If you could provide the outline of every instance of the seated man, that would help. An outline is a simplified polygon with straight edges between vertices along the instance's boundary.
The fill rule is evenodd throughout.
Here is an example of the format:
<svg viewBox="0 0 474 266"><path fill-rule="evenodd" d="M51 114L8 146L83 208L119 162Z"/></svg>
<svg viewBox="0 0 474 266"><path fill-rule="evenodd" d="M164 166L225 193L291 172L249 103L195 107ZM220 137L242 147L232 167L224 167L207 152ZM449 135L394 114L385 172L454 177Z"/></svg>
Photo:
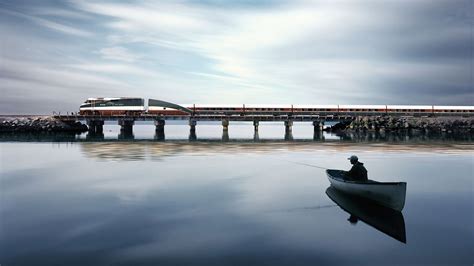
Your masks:
<svg viewBox="0 0 474 266"><path fill-rule="evenodd" d="M353 155L349 158L348 158L353 166L350 170L346 172L345 177L346 180L354 181L367 182L368 180L367 171L366 169L361 162L358 161L358 157L354 155Z"/></svg>

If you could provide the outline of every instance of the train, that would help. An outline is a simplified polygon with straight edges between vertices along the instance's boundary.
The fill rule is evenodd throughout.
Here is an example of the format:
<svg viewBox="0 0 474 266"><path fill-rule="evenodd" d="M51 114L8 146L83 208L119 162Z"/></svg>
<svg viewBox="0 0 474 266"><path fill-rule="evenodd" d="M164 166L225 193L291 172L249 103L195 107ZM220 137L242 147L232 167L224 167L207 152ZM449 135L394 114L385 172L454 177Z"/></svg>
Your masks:
<svg viewBox="0 0 474 266"><path fill-rule="evenodd" d="M470 116L474 115L474 106L447 106L425 105L295 105L291 104L283 105L253 104L229 104L225 105L219 104L177 104L155 99L148 99L148 104L145 106L145 99L141 98L127 97L117 97L113 98L88 98L80 107L80 115L99 115L108 116L115 115L140 115L145 114L161 116L183 116L187 115L212 116L218 115L233 116L243 116L248 115L261 116L288 116L309 115L313 116L342 115L394 115L417 116L449 115Z"/></svg>

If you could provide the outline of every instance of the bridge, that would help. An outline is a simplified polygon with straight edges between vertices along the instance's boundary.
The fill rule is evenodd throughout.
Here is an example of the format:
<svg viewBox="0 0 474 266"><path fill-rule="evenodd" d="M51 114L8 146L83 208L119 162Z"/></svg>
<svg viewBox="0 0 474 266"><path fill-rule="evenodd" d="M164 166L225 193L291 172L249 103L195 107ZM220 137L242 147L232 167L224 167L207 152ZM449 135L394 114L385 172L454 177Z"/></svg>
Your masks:
<svg viewBox="0 0 474 266"><path fill-rule="evenodd" d="M158 139L164 139L164 129L167 120L176 120L187 121L190 128L190 139L196 139L196 127L199 121L221 121L223 128L223 140L228 136L228 129L231 121L245 122L253 122L255 136L257 136L260 122L283 122L285 129L285 139L292 139L292 130L293 122L312 122L314 127L315 132L321 132L326 121L342 122L347 121L352 121L353 116L339 116L331 114L321 116L307 115L292 115L294 116L284 115L277 116L271 115L211 115L153 115L149 114L127 115L112 115L108 116L100 115L75 115L77 114L63 115L58 114L53 117L67 123L69 122L84 121L88 124L89 133L93 135L99 135L103 133L103 126L106 121L117 121L121 127L120 134L125 137L133 134L133 127L136 121L153 121L156 127L155 132Z"/></svg>
<svg viewBox="0 0 474 266"><path fill-rule="evenodd" d="M55 114L54 118L58 119L67 123L69 122L84 121L87 123L90 135L99 135L103 134L103 126L105 121L116 121L121 127L119 136L133 136L133 127L136 121L150 121L154 122L156 135L157 139L164 139L164 131L167 120L181 120L188 121L189 129L189 140L196 139L196 127L199 121L221 121L223 129L223 139L228 138L228 133L230 122L235 121L242 121L253 122L254 130L254 136L258 136L258 130L260 122L282 122L285 128L285 139L292 139L292 128L294 122L309 122L313 124L315 135L322 131L326 122L336 122L349 123L358 117L365 116L381 117L381 114L367 113L358 113L342 114L338 112L327 112L319 115L295 112L295 113L283 115L267 114L205 114L169 115L144 113L125 115L99 115L59 114ZM388 116L411 116L408 114L397 113L399 114L388 114ZM436 114L436 117L441 116L452 116L456 114Z"/></svg>

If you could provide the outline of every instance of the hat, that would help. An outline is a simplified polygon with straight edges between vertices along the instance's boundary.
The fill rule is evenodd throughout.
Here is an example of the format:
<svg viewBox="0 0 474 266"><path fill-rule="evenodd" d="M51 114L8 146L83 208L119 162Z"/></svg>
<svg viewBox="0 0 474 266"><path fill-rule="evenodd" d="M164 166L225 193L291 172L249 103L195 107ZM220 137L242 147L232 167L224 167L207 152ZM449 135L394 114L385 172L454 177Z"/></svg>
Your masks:
<svg viewBox="0 0 474 266"><path fill-rule="evenodd" d="M355 160L353 161L358 161L358 157L355 155L353 155L348 158L347 159L352 161Z"/></svg>

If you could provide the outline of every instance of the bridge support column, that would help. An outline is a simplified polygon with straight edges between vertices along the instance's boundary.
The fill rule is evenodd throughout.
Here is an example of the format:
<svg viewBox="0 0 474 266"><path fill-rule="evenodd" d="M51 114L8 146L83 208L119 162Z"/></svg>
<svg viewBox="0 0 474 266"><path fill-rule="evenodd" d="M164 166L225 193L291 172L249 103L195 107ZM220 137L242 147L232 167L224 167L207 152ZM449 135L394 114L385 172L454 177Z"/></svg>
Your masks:
<svg viewBox="0 0 474 266"><path fill-rule="evenodd" d="M223 131L228 131L229 121L230 120L225 119L223 120L222 121Z"/></svg>
<svg viewBox="0 0 474 266"><path fill-rule="evenodd" d="M255 133L258 133L259 123L259 121L258 120L254 120L253 122L254 130Z"/></svg>
<svg viewBox="0 0 474 266"><path fill-rule="evenodd" d="M133 139L133 130L134 120L132 119L121 119L119 120L118 121L118 125L122 126L121 127L119 137L119 139Z"/></svg>
<svg viewBox="0 0 474 266"><path fill-rule="evenodd" d="M88 130L91 135L95 135L94 134L98 135L103 134L103 130L104 120L87 120Z"/></svg>
<svg viewBox="0 0 474 266"><path fill-rule="evenodd" d="M315 121L313 121L314 132L313 135L313 140L324 140L323 131L324 122L317 120Z"/></svg>
<svg viewBox="0 0 474 266"><path fill-rule="evenodd" d="M285 122L284 120L285 128L285 140L293 140L292 130L293 122L292 120L286 120Z"/></svg>
<svg viewBox="0 0 474 266"><path fill-rule="evenodd" d="M190 129L189 140L195 140L197 139L196 132L196 127L197 121L194 119L190 119L189 122Z"/></svg>
<svg viewBox="0 0 474 266"><path fill-rule="evenodd" d="M229 120L225 119L223 120L222 121L223 130L222 139L224 141L228 141L229 139L228 128L229 124Z"/></svg>
<svg viewBox="0 0 474 266"><path fill-rule="evenodd" d="M158 119L160 120L154 120L155 128L155 139L158 140L164 140L165 138L165 129L164 131L165 124L165 120Z"/></svg>
<svg viewBox="0 0 474 266"><path fill-rule="evenodd" d="M313 121L314 131L315 132L319 132L323 130L324 126L324 121L315 120L317 121Z"/></svg>
<svg viewBox="0 0 474 266"><path fill-rule="evenodd" d="M253 122L254 128L254 138L253 136L254 141L258 141L259 139L259 130L258 132L259 128L258 130L259 125L259 121L258 120L254 120Z"/></svg>

